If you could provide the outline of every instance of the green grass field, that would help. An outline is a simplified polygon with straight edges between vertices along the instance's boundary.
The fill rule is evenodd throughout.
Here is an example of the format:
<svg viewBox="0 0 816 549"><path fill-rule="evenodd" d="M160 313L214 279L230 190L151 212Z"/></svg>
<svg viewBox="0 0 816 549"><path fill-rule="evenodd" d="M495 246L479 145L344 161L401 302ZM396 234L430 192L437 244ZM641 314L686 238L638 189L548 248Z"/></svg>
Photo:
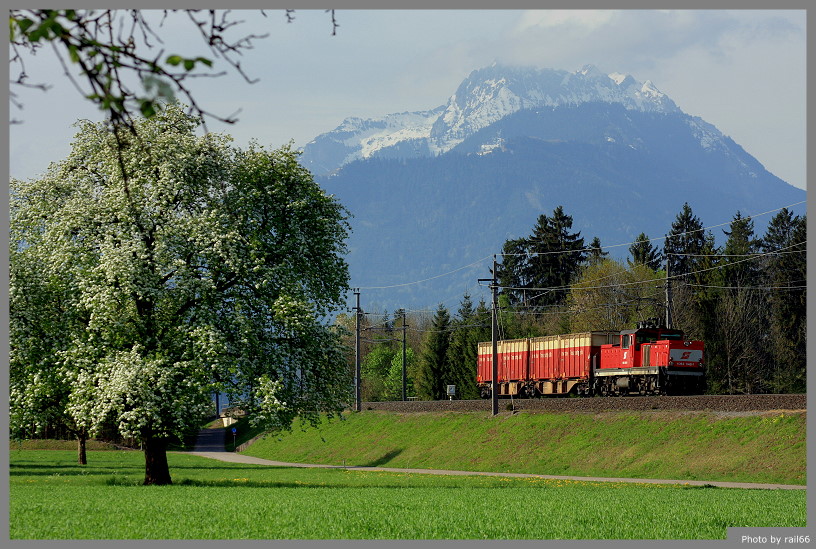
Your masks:
<svg viewBox="0 0 816 549"><path fill-rule="evenodd" d="M365 411L343 415L344 419L325 422L316 429L294 427L292 431L264 437L252 444L244 453L268 459L290 462L480 471L628 478L647 478L792 484L806 484L806 414L785 412L757 415L726 416L714 413L669 413L665 412L586 414L522 413L492 417L483 413L427 413L405 414ZM238 423L238 444L255 433L243 423Z"/></svg>
<svg viewBox="0 0 816 549"><path fill-rule="evenodd" d="M580 482L472 476L468 477L386 473L338 469L298 469L230 464L183 454L169 454L173 486L143 486L143 455L139 452L113 451L89 451L88 466L77 466L75 452L54 450L22 450L10 449L10 538L15 539L682 539L725 539L728 527L806 526L805 490L753 490L661 485Z"/></svg>

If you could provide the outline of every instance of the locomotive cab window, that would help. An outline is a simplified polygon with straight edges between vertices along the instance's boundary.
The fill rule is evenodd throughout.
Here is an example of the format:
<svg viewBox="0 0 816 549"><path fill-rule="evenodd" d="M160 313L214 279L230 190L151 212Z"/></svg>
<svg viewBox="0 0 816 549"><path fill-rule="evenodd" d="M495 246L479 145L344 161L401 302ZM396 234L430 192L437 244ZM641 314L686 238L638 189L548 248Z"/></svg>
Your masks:
<svg viewBox="0 0 816 549"><path fill-rule="evenodd" d="M660 333L660 339L665 340L683 340L684 336L683 332L679 330L665 330Z"/></svg>
<svg viewBox="0 0 816 549"><path fill-rule="evenodd" d="M621 347L624 349L628 349L630 346L630 340L632 336L630 334L626 334L621 337Z"/></svg>

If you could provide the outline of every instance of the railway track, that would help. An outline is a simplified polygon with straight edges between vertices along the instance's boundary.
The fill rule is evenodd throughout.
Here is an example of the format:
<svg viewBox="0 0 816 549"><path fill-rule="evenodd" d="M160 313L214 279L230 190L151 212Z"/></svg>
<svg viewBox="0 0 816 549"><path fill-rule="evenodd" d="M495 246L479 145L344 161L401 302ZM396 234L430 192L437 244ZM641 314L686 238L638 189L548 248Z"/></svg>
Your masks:
<svg viewBox="0 0 816 549"><path fill-rule="evenodd" d="M704 411L728 413L747 413L777 410L806 410L807 398L806 394L757 394L755 395L705 395L683 396L637 396L615 397L575 398L508 399L503 398L499 400L499 411L503 413L511 410L534 412L575 412L596 413L608 411ZM491 412L491 400L471 400L362 402L362 410L376 410L406 413L419 412L439 412L450 411L473 412Z"/></svg>

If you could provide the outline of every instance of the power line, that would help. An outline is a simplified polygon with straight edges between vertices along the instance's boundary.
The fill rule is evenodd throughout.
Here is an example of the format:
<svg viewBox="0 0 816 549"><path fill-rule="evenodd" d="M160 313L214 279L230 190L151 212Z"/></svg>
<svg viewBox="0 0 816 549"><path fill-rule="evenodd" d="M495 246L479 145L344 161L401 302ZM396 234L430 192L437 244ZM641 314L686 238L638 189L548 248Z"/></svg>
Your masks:
<svg viewBox="0 0 816 549"><path fill-rule="evenodd" d="M492 258L492 256L488 256L472 263L445 273L428 278L420 280L399 284L384 286L378 286L360 287L360 289L372 290L377 289L389 289L408 286L425 282L446 276L454 273L474 266L488 259Z"/></svg>
<svg viewBox="0 0 816 549"><path fill-rule="evenodd" d="M602 289L653 283L660 282L660 280L653 279L651 280L624 282L607 285L578 287L574 285L558 286L538 288L507 286L499 286L500 289L518 291L524 290L531 291L542 291L573 290L577 289L579 290ZM781 251L802 244L798 243L780 249L775 251L758 254L753 254L746 256L742 260L730 262L699 270L669 276L668 279L673 280L682 280L691 275L694 275L725 267L729 267L755 259L774 255ZM601 280L613 276L613 274L595 280ZM720 257L716 255L712 257Z"/></svg>
<svg viewBox="0 0 816 549"><path fill-rule="evenodd" d="M686 283L687 286L706 288L717 289L751 290L761 290L765 291L774 290L795 290L806 289L807 285L795 286L723 286ZM804 281L796 281L800 283Z"/></svg>
<svg viewBox="0 0 816 549"><path fill-rule="evenodd" d="M443 277L477 265L493 257L492 255L480 259L472 263L444 273L424 279L404 283L382 286L359 286L358 289L367 290L393 289L423 283ZM535 252L520 254L509 254L501 253L497 254L505 257L516 256L522 256L545 255L563 253L573 253L580 251L604 250L614 248L632 245L643 242L647 242L651 243L655 241L665 240L668 236L652 238L644 241L635 241L626 243L604 246L597 248L585 248L581 250L562 250L546 252ZM777 208L742 218L744 220L748 220L803 204L807 201L801 201L783 207ZM734 221L727 222L681 233L676 235L672 235L672 238L729 225Z"/></svg>
<svg viewBox="0 0 816 549"><path fill-rule="evenodd" d="M768 252L758 252L747 254L703 254L681 253L667 253L664 255L691 257L719 257L723 258L730 257L741 257L745 258L763 256L768 256L785 254L804 253L808 250L804 249L800 250L790 250L788 249L807 244L807 239L794 244Z"/></svg>
<svg viewBox="0 0 816 549"><path fill-rule="evenodd" d="M658 237L640 241L604 246L597 248L586 248L579 250L563 250L543 252L515 253L499 253L498 255L507 257L518 256L523 256L546 255L564 253L572 253L596 250L602 250L619 247L628 246L645 242L651 243L655 241L665 240L668 238L676 238L682 236L729 225L734 221L732 221L679 233L675 235ZM807 201L801 201L796 203L743 218L740 220L748 220L765 215L776 212L799 205L803 204Z"/></svg>

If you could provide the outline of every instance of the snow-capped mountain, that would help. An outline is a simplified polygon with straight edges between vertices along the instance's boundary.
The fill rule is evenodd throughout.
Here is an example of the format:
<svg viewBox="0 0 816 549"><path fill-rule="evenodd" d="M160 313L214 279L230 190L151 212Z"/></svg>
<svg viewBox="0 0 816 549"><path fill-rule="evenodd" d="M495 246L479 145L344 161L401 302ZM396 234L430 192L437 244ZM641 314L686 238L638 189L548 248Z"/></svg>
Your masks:
<svg viewBox="0 0 816 549"><path fill-rule="evenodd" d="M303 163L317 175L330 173L351 161L375 157L394 157L407 158L438 155L449 151L480 130L520 110L543 107L574 106L590 102L617 103L632 111L670 113L681 112L673 101L650 82L638 82L630 75L615 73L606 74L590 64L572 73L563 70L510 67L495 64L489 67L473 71L461 84L445 105L426 111L391 114L375 119L348 118L338 127L317 137L304 147ZM718 136L707 131L703 137L709 141Z"/></svg>
<svg viewBox="0 0 816 549"><path fill-rule="evenodd" d="M406 148L406 156L424 156L429 154L426 143L432 127L442 111L442 107L428 111L408 112L387 115L376 119L347 118L335 129L319 136L305 146L301 162L314 173L320 175L327 174L352 161L371 157L383 149L397 150ZM421 149L412 153L407 147L412 145Z"/></svg>
<svg viewBox="0 0 816 549"><path fill-rule="evenodd" d="M805 194L767 171L760 162L710 123L686 113L649 81L637 82L630 74L605 74L590 65L574 72L493 66L472 72L445 104L431 111L397 113L376 119L347 118L342 125L309 143L301 159L328 193L332 194L352 213L348 260L352 281L366 289L366 299L385 307L431 307L469 289L480 289L475 281L489 274L486 258L500 251L505 240L529 234L538 216L562 206L586 242L597 236L613 258L624 260L629 245L641 232L654 239L666 234L686 202L707 226L725 224L738 212L744 217L791 205L796 214L803 214ZM762 235L767 216L756 219L756 235ZM712 233L721 245L724 234L719 228Z"/></svg>
<svg viewBox="0 0 816 549"><path fill-rule="evenodd" d="M606 75L591 64L574 73L549 69L540 70L495 66L475 71L461 84L455 94L451 96L443 112L435 122L430 133L431 151L438 153L447 152L477 131L494 123L512 113L525 109L581 104L591 102L619 103L628 109L649 112L679 112L673 101L648 82L642 84L635 81L632 76L616 74Z"/></svg>

